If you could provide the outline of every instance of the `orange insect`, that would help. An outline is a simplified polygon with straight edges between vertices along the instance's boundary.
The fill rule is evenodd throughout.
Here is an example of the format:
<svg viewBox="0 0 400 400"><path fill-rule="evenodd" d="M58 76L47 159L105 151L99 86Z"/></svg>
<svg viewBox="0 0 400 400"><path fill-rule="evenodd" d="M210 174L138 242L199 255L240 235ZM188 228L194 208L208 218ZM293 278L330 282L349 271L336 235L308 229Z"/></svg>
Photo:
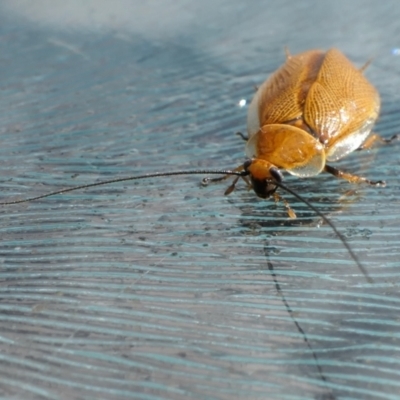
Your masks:
<svg viewBox="0 0 400 400"><path fill-rule="evenodd" d="M379 113L380 103L379 94L363 75L363 71L368 64L358 70L337 48L326 51L312 50L293 56L287 53L286 63L270 76L258 89L249 107L247 124L248 138L243 138L247 141L246 154L249 159L236 171L246 171L251 181L251 186L259 197L266 198L276 195L277 183L282 181L281 169L301 178L314 176L324 171L345 179L352 183L367 183L374 186L385 186L385 181L372 181L337 169L325 163L336 161L357 149L368 148L376 141L387 143L398 137L397 135L386 141L376 134L369 135ZM234 189L237 178L225 193L229 194ZM287 204L289 216L295 217L294 213ZM217 181L225 178L210 179L205 181Z"/></svg>
<svg viewBox="0 0 400 400"><path fill-rule="evenodd" d="M259 87L249 107L247 123L248 138L242 137L247 141L246 148L247 161L234 170L217 170L173 171L119 178L60 190L31 198L1 203L1 205L21 203L85 188L131 180L164 176L198 174L223 174L221 178L205 178L202 182L221 181L232 175L236 177L225 193L231 194L240 176L259 197L266 198L273 196L277 201L281 198L276 192L278 186L306 204L330 225L367 279L371 281L367 273L341 233L336 228L333 223L308 201L282 183L283 177L281 170L285 170L291 174L303 178L314 176L324 171L345 179L352 183L365 183L375 186L385 186L385 181L373 181L339 170L325 163L336 161L357 149L368 148L376 141L390 143L397 135L387 140L376 134L371 134L371 130L379 114L380 100L378 93L362 74L368 63L358 70L339 50L332 49L326 52L313 50L293 56L287 53L286 62ZM295 219L295 214L285 200L289 216Z"/></svg>

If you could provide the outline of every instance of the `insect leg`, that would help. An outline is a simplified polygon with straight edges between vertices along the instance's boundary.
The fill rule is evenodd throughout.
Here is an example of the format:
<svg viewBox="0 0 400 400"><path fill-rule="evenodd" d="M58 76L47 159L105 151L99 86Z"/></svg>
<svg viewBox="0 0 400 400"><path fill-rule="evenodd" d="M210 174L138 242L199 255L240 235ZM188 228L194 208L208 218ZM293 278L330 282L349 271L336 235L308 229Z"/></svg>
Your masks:
<svg viewBox="0 0 400 400"><path fill-rule="evenodd" d="M228 175L226 175L221 177L215 178L211 178L209 177L203 178L201 182L203 186L207 186L210 183L214 183L223 181L229 178L230 176Z"/></svg>
<svg viewBox="0 0 400 400"><path fill-rule="evenodd" d="M373 58L370 58L359 70L360 72L364 72L365 70L370 64L373 60Z"/></svg>
<svg viewBox="0 0 400 400"><path fill-rule="evenodd" d="M231 185L225 190L224 195L228 195L232 192L234 191L236 184L238 181L240 177L238 175L233 181Z"/></svg>
<svg viewBox="0 0 400 400"><path fill-rule="evenodd" d="M249 139L249 138L245 136L242 132L237 132L236 134L242 138L243 140L247 142Z"/></svg>
<svg viewBox="0 0 400 400"><path fill-rule="evenodd" d="M387 139L382 138L379 134L374 133L370 136L367 139L357 150L364 150L369 149L377 142L379 142L385 144L389 144L394 141L399 139L400 135L398 134L392 136L391 138Z"/></svg>
<svg viewBox="0 0 400 400"><path fill-rule="evenodd" d="M284 204L287 210L287 215L288 213L289 218L294 219L298 218L297 217L294 211L290 206L288 202L281 196L276 192L273 195L274 200L277 204L281 200Z"/></svg>
<svg viewBox="0 0 400 400"><path fill-rule="evenodd" d="M210 183L214 183L223 181L230 177L230 175L225 175L227 176L224 176L216 178L211 178L207 177L202 180L202 183L204 186L209 184ZM237 132L236 134L242 138L246 142L250 139L241 132ZM243 166L241 166L237 168L233 171L239 171L237 172L243 171ZM232 192L234 188L234 184L232 190L230 190L228 194ZM225 193L226 195L227 193L226 192L232 187L229 187ZM237 183L237 179L234 183L236 184ZM246 183L248 183L247 180Z"/></svg>
<svg viewBox="0 0 400 400"><path fill-rule="evenodd" d="M207 177L203 179L202 180L202 184L203 186L207 186L210 183L214 183L223 181L232 176L230 175L224 175L224 176L216 178L213 178ZM244 170L243 164L232 171L234 172L240 172ZM237 178L236 180L235 184L237 182Z"/></svg>
<svg viewBox="0 0 400 400"><path fill-rule="evenodd" d="M234 190L239 178L242 178L245 182L247 186L247 189L250 190L252 189L252 185L248 178L245 176L237 176L232 183L226 190L224 193L224 195L229 195Z"/></svg>
<svg viewBox="0 0 400 400"><path fill-rule="evenodd" d="M355 183L358 184L362 183L366 183L372 186L379 186L383 187L386 185L385 181L373 181L369 180L366 178L354 175L351 174L337 169L331 166L327 165L326 164L324 170L329 173L335 176L336 177L344 179L351 183Z"/></svg>

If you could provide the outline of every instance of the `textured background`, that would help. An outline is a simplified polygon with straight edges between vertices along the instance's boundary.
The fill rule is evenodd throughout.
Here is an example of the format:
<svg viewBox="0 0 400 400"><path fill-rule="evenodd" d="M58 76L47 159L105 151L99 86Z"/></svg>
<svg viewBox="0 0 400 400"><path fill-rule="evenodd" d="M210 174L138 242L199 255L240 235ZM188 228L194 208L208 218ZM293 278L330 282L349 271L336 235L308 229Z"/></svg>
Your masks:
<svg viewBox="0 0 400 400"><path fill-rule="evenodd" d="M0 397L6 399L362 399L400 399L400 369L399 148L400 144L352 155L338 164L344 169L389 182L387 188L354 187L323 174L310 180L288 179L288 183L331 217L376 281L368 285L335 235L306 207L287 196L298 215L297 221L288 221L283 206L260 200L241 186L227 198L223 194L226 184L200 188L200 177L161 178L93 189L0 209ZM374 1L204 0L200 2L176 0L156 1L40 1L0 0L0 149L1 197L3 201L118 176L176 169L233 168L243 161L243 143L233 132L245 130L246 108L239 105L241 99L251 100L255 87L284 61L284 45L294 53L313 48L339 47L358 65L374 57L366 73L382 94L383 106L377 129L385 138L399 132L400 86L400 9L398 0Z"/></svg>

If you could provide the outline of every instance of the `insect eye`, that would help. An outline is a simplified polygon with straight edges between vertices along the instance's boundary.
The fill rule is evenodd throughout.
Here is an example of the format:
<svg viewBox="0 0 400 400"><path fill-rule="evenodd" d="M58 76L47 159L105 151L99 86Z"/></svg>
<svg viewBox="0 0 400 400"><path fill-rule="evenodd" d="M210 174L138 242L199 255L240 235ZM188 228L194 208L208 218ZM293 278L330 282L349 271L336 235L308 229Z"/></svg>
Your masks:
<svg viewBox="0 0 400 400"><path fill-rule="evenodd" d="M273 167L269 169L271 170L269 171L272 177L276 182L281 183L283 180L283 176L279 169Z"/></svg>

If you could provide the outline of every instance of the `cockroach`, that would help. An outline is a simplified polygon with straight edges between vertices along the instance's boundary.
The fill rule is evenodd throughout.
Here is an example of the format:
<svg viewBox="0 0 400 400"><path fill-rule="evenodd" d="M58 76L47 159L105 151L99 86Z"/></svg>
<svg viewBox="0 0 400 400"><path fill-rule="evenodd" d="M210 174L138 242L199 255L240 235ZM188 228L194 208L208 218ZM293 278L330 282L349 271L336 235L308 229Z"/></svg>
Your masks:
<svg viewBox="0 0 400 400"><path fill-rule="evenodd" d="M6 205L32 201L72 191L121 182L158 177L199 174L210 175L222 175L222 177L202 179L204 184L224 180L231 176L236 176L233 182L224 193L230 195L240 177L260 197L266 199L273 196L276 201L282 198L275 191L280 188L289 193L309 207L331 227L368 281L372 282L367 272L343 236L329 219L307 200L284 184L282 170L301 178L313 177L324 171L353 183L364 183L374 186L385 186L385 181L374 181L339 170L327 164L338 160L358 149L370 148L374 142L391 143L398 135L386 140L371 131L380 111L380 98L378 92L362 74L369 62L358 70L337 48L328 51L312 50L295 55L286 52L286 62L267 79L258 89L248 109L247 128L247 137L241 134L246 143L245 153L248 159L238 167L232 170L204 170L163 172L119 178L63 189L35 197L0 203ZM295 213L283 198L290 218L296 218Z"/></svg>

